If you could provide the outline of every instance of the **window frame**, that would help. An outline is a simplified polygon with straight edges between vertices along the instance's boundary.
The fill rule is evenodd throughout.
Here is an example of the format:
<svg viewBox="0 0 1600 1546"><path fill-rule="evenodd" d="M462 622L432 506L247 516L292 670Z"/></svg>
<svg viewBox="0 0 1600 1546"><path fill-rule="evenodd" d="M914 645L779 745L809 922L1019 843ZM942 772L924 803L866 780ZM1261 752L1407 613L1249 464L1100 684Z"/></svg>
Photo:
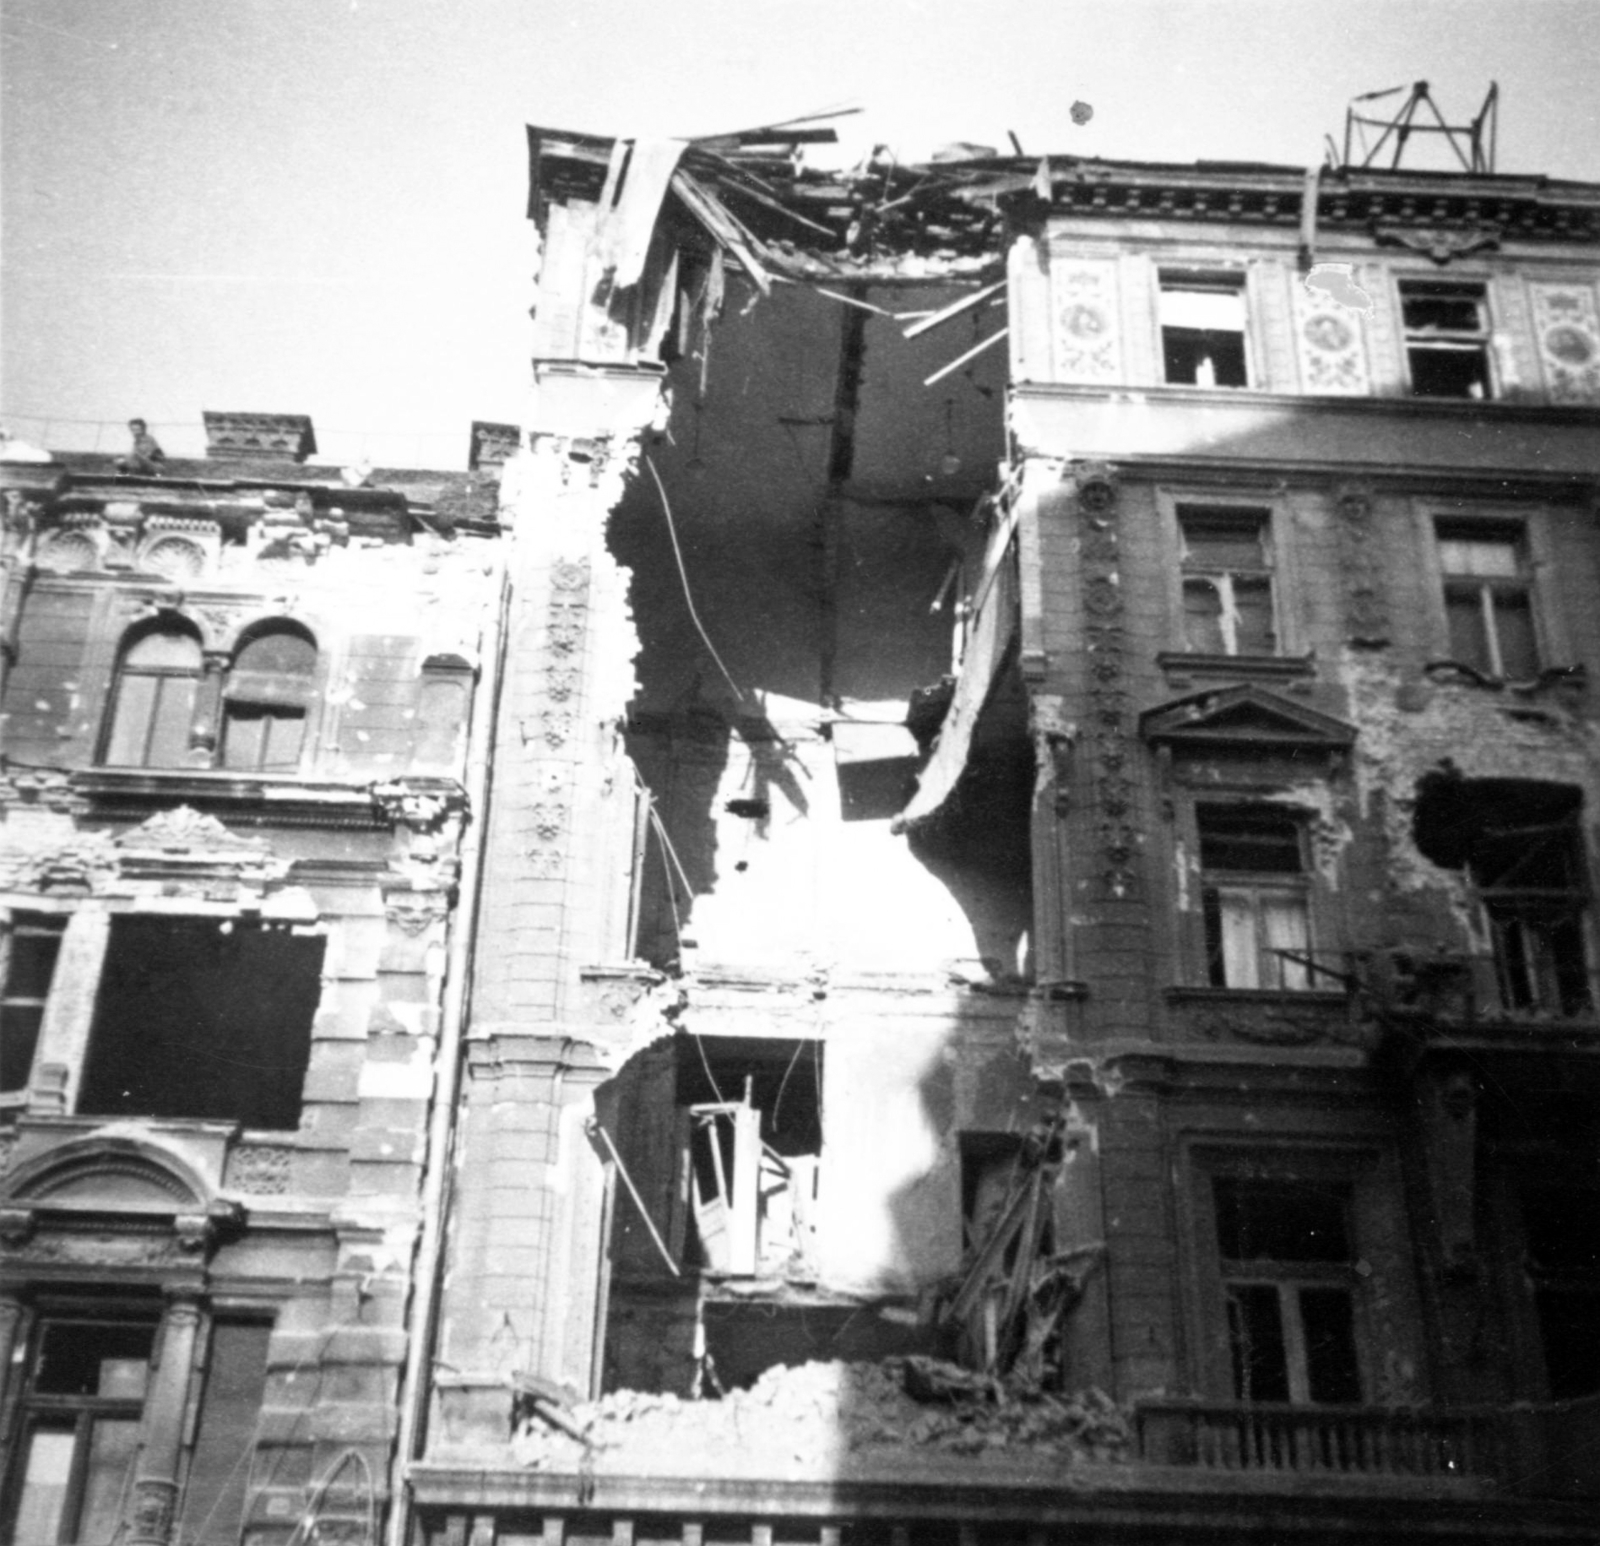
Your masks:
<svg viewBox="0 0 1600 1546"><path fill-rule="evenodd" d="M1400 1173L1392 1152L1376 1143L1297 1133L1266 1134L1238 1143L1232 1133L1196 1132L1181 1140L1181 1183L1189 1203L1183 1238L1190 1266L1185 1297L1196 1361L1191 1377L1209 1399L1227 1403L1283 1405L1279 1402L1247 1403L1237 1396L1235 1354L1227 1309L1229 1280L1305 1288L1336 1286L1349 1290L1355 1375L1361 1392L1357 1404L1290 1399L1289 1404L1312 1410L1335 1411L1386 1400L1373 1333L1379 1305L1388 1296L1383 1327L1398 1356L1417 1353L1418 1310L1403 1276L1407 1262L1394 1254L1393 1243L1405 1238L1404 1222L1391 1216L1401 1195ZM1306 1183L1343 1191L1349 1262L1242 1262L1245 1272L1230 1273L1219 1235L1216 1184L1219 1178ZM1310 1393L1305 1364L1291 1378L1291 1392Z"/></svg>
<svg viewBox="0 0 1600 1546"><path fill-rule="evenodd" d="M199 628L186 618L166 616L128 629L118 641L112 668L110 689L95 761L98 766L146 771L184 771L199 766L195 734L198 717L204 710L200 689L205 679L205 644ZM162 725L162 704L168 682L186 681L193 684L185 714L182 760L151 762L151 745ZM113 761L112 755L118 741L128 681L135 679L156 682L152 702L145 714L140 758L134 761ZM194 644L197 658L192 670L167 667L128 667L128 658L145 640L164 635L185 638Z"/></svg>
<svg viewBox="0 0 1600 1546"><path fill-rule="evenodd" d="M1153 290L1154 354L1157 382L1164 386L1206 391L1233 391L1264 390L1264 378L1252 325L1257 309L1252 303L1251 274L1247 267L1203 262L1157 261L1154 265ZM1245 380L1231 383L1174 380L1169 376L1167 362L1168 346L1164 298L1169 293L1225 294L1238 296L1240 313L1239 350ZM1180 331L1204 334L1208 332L1231 333L1231 329L1174 329Z"/></svg>
<svg viewBox="0 0 1600 1546"><path fill-rule="evenodd" d="M1491 283L1487 276L1468 276L1445 279L1420 271L1394 273L1395 316L1398 328L1405 394L1425 401L1484 402L1500 400L1503 386L1496 371ZM1471 355L1480 362L1484 390L1481 397L1466 393L1425 392L1417 390L1413 351L1441 355ZM1432 295L1443 299L1466 299L1470 292L1478 307L1478 326L1471 329L1427 329L1410 325L1405 315L1408 298Z"/></svg>
<svg viewBox="0 0 1600 1546"><path fill-rule="evenodd" d="M12 1438L4 1469L4 1503L0 1523L8 1539L14 1535L22 1507L32 1435L44 1427L61 1427L64 1416L72 1418L73 1451L57 1526L56 1541L78 1541L88 1482L89 1453L96 1422L103 1420L132 1420L142 1431L150 1401L152 1377L161 1356L161 1305L147 1298L118 1300L48 1302L36 1308L23 1332L24 1361L20 1366L12 1425ZM38 1391L45 1339L52 1326L125 1325L149 1329L151 1338L142 1393L136 1398ZM128 1457L124 1490L138 1460L137 1432L135 1445Z"/></svg>
<svg viewBox="0 0 1600 1546"><path fill-rule="evenodd" d="M40 1038L69 917L67 913L29 908L8 908L0 919L0 1037L9 1040L6 1023L9 1010L37 1010L38 1021L34 1029L32 1049L21 1082L8 1089L0 1088L0 1110L26 1105L32 1081L32 1064L36 1060ZM12 968L14 941L18 935L33 937L55 936L55 949L47 969L44 995L13 993Z"/></svg>
<svg viewBox="0 0 1600 1546"><path fill-rule="evenodd" d="M1244 662L1281 659L1287 652L1285 618L1279 578L1285 567L1279 560L1277 536L1279 514L1270 503L1213 499L1194 500L1178 497L1173 500L1172 519L1178 555L1175 614L1178 652L1192 659ZM1236 581L1242 579L1264 582L1268 596L1270 651L1239 650L1237 635L1230 649L1228 608ZM1261 554L1259 566L1219 565L1190 560L1191 539L1207 526L1220 533L1231 527L1241 533L1249 523L1254 525ZM1220 651L1195 649L1189 633L1188 593L1193 582L1217 584L1220 612L1217 622L1223 647Z"/></svg>
<svg viewBox="0 0 1600 1546"><path fill-rule="evenodd" d="M215 766L224 771L257 774L297 774L305 756L312 727L311 708L322 657L316 638L309 629L291 619L274 618L250 626L235 643L223 681L218 713ZM249 650L279 636L292 639L310 649L309 668L303 672L267 672L248 668L244 663ZM262 721L255 758L249 761L232 761L233 727L248 721ZM267 760L277 726L298 725L292 756L277 762ZM275 688L265 685L266 679L278 678Z"/></svg>
<svg viewBox="0 0 1600 1546"><path fill-rule="evenodd" d="M1463 518L1437 513L1430 518L1430 532L1447 657L1495 681L1534 679L1542 671L1547 652L1534 573L1535 567L1527 524L1513 519ZM1505 668L1505 652L1496 601L1498 597L1518 598L1526 605L1534 669L1527 675L1509 676ZM1510 550L1516 573L1505 576L1464 574L1446 567L1445 544L1449 542L1502 545ZM1451 627L1452 597L1477 597L1487 671L1472 661L1458 659Z"/></svg>
<svg viewBox="0 0 1600 1546"><path fill-rule="evenodd" d="M1195 980L1199 987L1228 992L1309 993L1321 987L1316 971L1270 954L1279 947L1271 945L1265 903L1275 898L1294 898L1303 921L1304 955L1315 960L1318 936L1309 824L1315 813L1274 800L1238 798L1221 800L1197 799L1191 809L1194 866L1199 892ZM1293 826L1298 850L1298 870L1208 869L1202 856L1208 813L1224 818L1276 817ZM1226 980L1226 938L1220 903L1223 892L1245 899L1255 938L1253 983L1234 983ZM1216 932L1214 937L1210 899L1215 894L1219 898ZM1222 982L1216 979L1219 968L1225 974Z"/></svg>

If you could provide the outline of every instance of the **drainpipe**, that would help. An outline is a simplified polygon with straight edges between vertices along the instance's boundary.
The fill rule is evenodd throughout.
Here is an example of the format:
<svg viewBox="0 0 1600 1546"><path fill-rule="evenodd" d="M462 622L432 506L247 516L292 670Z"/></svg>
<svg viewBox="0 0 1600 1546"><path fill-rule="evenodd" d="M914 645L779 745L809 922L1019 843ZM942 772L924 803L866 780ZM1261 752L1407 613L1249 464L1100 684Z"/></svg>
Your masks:
<svg viewBox="0 0 1600 1546"><path fill-rule="evenodd" d="M488 825L487 809L491 791L494 734L503 683L511 585L502 557L496 624L481 690L474 697L466 776L469 818L478 830L463 848L458 910L448 955L439 1049L439 1083L431 1116L425 1155L423 1211L415 1291L408 1320L406 1357L400 1393L400 1421L396 1451L396 1484L390 1504L388 1546L405 1546L411 1511L406 1472L415 1458L430 1388L430 1356L441 1286L445 1215L463 1059L462 1049Z"/></svg>

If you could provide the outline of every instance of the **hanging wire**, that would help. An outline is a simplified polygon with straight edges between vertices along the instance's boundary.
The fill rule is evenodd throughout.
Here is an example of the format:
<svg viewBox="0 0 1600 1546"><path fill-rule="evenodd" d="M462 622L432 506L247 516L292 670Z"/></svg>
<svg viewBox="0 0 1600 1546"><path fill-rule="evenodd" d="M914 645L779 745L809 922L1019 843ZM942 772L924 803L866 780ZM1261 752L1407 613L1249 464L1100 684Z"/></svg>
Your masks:
<svg viewBox="0 0 1600 1546"><path fill-rule="evenodd" d="M643 459L656 485L664 511L690 617L699 635L739 703L744 704L745 695L734 680L709 637L698 615L689 586L689 582L665 487L651 457L645 452Z"/></svg>

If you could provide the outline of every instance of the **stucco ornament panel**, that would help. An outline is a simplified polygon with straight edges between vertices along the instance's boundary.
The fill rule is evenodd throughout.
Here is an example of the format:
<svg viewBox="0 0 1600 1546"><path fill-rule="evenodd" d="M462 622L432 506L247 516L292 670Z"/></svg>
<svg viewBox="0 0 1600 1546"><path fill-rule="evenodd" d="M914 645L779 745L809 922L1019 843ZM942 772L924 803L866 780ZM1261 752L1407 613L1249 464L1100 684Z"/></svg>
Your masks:
<svg viewBox="0 0 1600 1546"><path fill-rule="evenodd" d="M1124 379L1116 260L1057 260L1052 261L1052 302L1054 314L1055 378L1063 382L1116 382Z"/></svg>
<svg viewBox="0 0 1600 1546"><path fill-rule="evenodd" d="M1541 365L1553 402L1600 403L1600 324L1593 287L1583 284L1532 283L1529 287Z"/></svg>
<svg viewBox="0 0 1600 1546"><path fill-rule="evenodd" d="M1362 311L1335 299L1332 287L1301 284L1294 286L1294 329L1302 386L1308 393L1331 395L1369 395L1371 386Z"/></svg>

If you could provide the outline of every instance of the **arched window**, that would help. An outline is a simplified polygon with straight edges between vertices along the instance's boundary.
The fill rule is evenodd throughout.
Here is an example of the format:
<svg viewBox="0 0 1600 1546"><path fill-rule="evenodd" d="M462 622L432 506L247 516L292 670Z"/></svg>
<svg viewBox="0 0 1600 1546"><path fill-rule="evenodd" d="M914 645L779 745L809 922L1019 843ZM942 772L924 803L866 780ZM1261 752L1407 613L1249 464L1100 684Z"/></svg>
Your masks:
<svg viewBox="0 0 1600 1546"><path fill-rule="evenodd" d="M103 759L109 765L172 768L189 765L191 735L202 668L202 648L197 632L181 623L167 623L139 634L124 648L117 667L112 720Z"/></svg>
<svg viewBox="0 0 1600 1546"><path fill-rule="evenodd" d="M222 747L222 764L225 768L264 771L295 771L299 765L308 706L313 692L317 652L310 635L292 625L274 625L249 637L236 652L225 683Z"/></svg>

